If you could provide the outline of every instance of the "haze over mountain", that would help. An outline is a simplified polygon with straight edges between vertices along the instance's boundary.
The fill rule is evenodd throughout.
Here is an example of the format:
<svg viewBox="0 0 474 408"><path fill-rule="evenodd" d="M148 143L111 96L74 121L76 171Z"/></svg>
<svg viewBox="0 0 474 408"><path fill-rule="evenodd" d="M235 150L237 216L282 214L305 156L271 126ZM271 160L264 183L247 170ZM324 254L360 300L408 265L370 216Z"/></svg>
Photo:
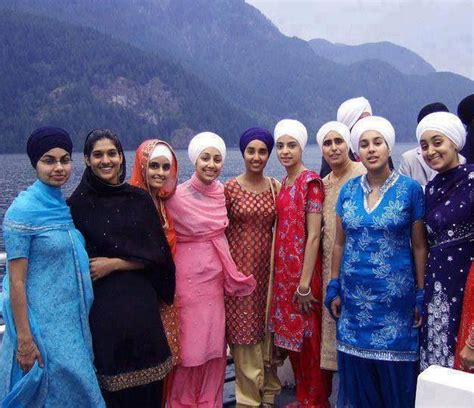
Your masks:
<svg viewBox="0 0 474 408"><path fill-rule="evenodd" d="M348 45L336 43L332 43L324 39L314 39L308 41L314 51L317 55L328 59L339 64L350 65L356 62L368 60L377 60L385 62L391 65L402 73L412 75L424 75L436 72L433 66L431 65L417 54L408 49L386 41L384 42L370 43L358 45Z"/></svg>
<svg viewBox="0 0 474 408"><path fill-rule="evenodd" d="M209 112L214 119L229 123L222 136L236 144L240 131L247 126L262 125L272 129L276 121L284 117L290 117L301 120L307 125L312 141L317 128L324 122L334 118L338 105L347 98L364 95L371 101L375 114L385 116L394 123L399 140L413 140L417 113L424 104L440 99L453 110L459 101L474 88L474 82L461 76L449 73L429 73L422 75L406 75L385 61L362 60L346 66L316 54L309 43L300 39L286 37L259 11L242 0L85 0L70 2L59 0L0 0L0 6L56 18L65 22L87 26L159 56L160 61L179 63L175 77L191 74L189 78L198 78L216 91L212 106L226 106L243 116L221 116L222 112ZM58 42L68 46L66 40L61 40L61 30L55 30ZM187 112L183 108L181 117L186 118Z"/></svg>

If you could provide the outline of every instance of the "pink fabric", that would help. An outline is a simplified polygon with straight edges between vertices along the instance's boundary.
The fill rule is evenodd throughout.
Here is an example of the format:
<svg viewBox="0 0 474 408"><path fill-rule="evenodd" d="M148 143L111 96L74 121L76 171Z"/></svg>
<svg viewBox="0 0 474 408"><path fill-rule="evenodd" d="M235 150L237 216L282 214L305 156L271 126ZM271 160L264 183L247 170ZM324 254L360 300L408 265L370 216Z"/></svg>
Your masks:
<svg viewBox="0 0 474 408"><path fill-rule="evenodd" d="M214 359L201 366L188 368L189 367L178 366L173 375L173 388L168 398L168 404L170 408L194 408L198 407L203 408L221 408L223 405L223 388L226 364L226 357Z"/></svg>
<svg viewBox="0 0 474 408"><path fill-rule="evenodd" d="M216 181L209 185L205 185L194 176L179 186L174 196L165 203L173 219L177 235L177 243L175 259L176 269L176 302L179 314L182 367L194 367L202 365L212 359L225 357L225 319L224 294L244 296L252 293L256 284L253 276L246 276L238 271L230 255L228 244L224 232L228 224L223 185Z"/></svg>

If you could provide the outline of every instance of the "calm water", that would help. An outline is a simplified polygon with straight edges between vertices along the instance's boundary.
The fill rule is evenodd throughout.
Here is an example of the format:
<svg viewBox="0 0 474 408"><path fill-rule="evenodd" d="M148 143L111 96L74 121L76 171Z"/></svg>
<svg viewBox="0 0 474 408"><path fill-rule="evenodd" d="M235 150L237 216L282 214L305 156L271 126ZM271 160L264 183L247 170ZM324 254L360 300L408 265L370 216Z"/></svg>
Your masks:
<svg viewBox="0 0 474 408"><path fill-rule="evenodd" d="M29 162L26 154L11 154L9 155L0 155L0 219L3 223L3 218L6 210L18 193L28 187L31 183L35 181L35 173ZM243 164L240 152L236 147L228 150L224 168L221 177L221 182L242 173L243 168ZM73 167L73 174L64 189L64 193L67 198L79 183L84 167L83 161L80 154L76 154L72 156L74 160ZM304 161L307 167L319 171L321 163L321 154L318 146L314 145L309 145L304 153ZM178 159L179 167L179 180L183 181L190 177L193 171L193 167L187 156L187 150L177 150L176 152ZM266 169L266 174L281 179L284 174L284 170L277 159L273 153ZM401 153L414 147L414 144L400 144L395 147L393 158L397 169ZM134 152L126 152L127 173L129 177L134 157ZM0 252L4 251L3 237L0 233Z"/></svg>

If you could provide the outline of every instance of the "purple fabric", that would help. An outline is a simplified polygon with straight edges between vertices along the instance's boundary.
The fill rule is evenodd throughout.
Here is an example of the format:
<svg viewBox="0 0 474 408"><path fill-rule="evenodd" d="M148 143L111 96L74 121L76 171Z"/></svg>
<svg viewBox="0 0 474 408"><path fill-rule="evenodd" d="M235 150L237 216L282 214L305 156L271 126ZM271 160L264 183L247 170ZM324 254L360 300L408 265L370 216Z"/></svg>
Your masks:
<svg viewBox="0 0 474 408"><path fill-rule="evenodd" d="M35 169L39 159L48 151L54 148L61 148L67 151L71 156L73 145L70 136L64 129L53 127L43 127L35 130L30 136L27 142L27 151L31 164Z"/></svg>
<svg viewBox="0 0 474 408"><path fill-rule="evenodd" d="M254 140L259 140L263 142L266 146L270 155L272 151L274 145L274 141L273 136L268 130L263 128L254 127L248 129L241 135L239 145L242 156L244 153L245 149L250 142Z"/></svg>
<svg viewBox="0 0 474 408"><path fill-rule="evenodd" d="M425 220L428 234L429 250L425 279L425 293L422 312L423 322L420 339L420 359L422 371L433 364L453 368L456 342L461 316L465 285L474 252L474 180L474 165L461 165L439 174L426 186L426 211Z"/></svg>

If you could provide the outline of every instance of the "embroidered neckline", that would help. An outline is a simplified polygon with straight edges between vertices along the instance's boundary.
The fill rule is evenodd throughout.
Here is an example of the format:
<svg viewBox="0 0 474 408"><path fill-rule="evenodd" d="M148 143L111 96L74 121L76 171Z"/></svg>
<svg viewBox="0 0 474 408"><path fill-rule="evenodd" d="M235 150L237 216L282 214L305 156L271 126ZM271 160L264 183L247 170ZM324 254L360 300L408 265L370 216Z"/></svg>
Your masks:
<svg viewBox="0 0 474 408"><path fill-rule="evenodd" d="M372 208L369 210L368 201L368 196L373 190L369 183L367 179L367 174L361 175L361 186L364 193L364 208L368 214L372 213L380 204L386 192L395 184L398 179L400 175L397 171L393 170L392 172L380 188L379 193L379 198Z"/></svg>

